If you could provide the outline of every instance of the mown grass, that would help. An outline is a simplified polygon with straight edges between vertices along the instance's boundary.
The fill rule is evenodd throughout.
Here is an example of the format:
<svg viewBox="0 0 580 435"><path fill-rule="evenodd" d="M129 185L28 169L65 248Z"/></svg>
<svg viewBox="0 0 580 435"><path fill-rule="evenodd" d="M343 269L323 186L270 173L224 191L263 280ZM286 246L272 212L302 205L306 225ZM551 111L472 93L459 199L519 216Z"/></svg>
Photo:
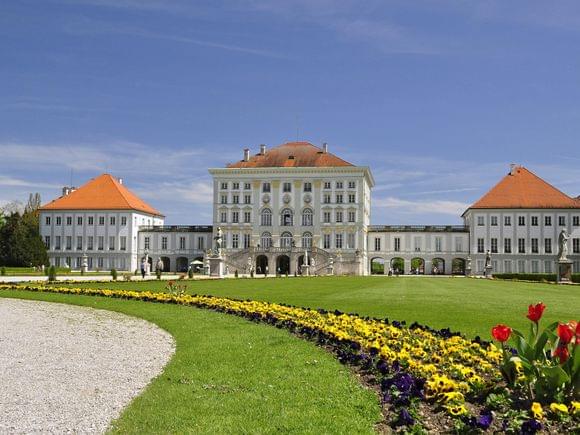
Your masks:
<svg viewBox="0 0 580 435"><path fill-rule="evenodd" d="M240 279L191 281L178 281L187 285L187 293L207 294L237 298L281 302L302 307L337 309L343 311L396 320L416 321L437 328L449 327L472 337L477 335L490 340L490 330L493 325L502 322L518 328L528 328L525 316L529 304L543 301L547 306L545 317L547 321L578 319L580 299L580 287L537 283L513 282L460 278L396 277L313 277L305 278ZM165 291L166 281L149 281L145 282L77 284L82 287L111 288L159 291Z"/></svg>
<svg viewBox="0 0 580 435"><path fill-rule="evenodd" d="M162 374L153 381L142 394L134 400L113 425L111 433L369 433L381 418L378 399L375 393L362 387L354 376L329 353L284 331L262 324L255 324L237 317L190 307L95 297L19 291L0 291L0 297L12 297L65 303L115 311L149 320L172 334L176 341L176 352Z"/></svg>

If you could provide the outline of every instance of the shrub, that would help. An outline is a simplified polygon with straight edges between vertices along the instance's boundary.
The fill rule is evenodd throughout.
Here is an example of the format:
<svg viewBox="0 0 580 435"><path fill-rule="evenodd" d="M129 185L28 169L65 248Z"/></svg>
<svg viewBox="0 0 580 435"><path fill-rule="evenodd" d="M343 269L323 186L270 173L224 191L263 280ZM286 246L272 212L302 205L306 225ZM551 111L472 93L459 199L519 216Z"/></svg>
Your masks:
<svg viewBox="0 0 580 435"><path fill-rule="evenodd" d="M56 269L54 265L52 265L48 270L48 280L49 282L53 282L56 281L57 273L56 274Z"/></svg>
<svg viewBox="0 0 580 435"><path fill-rule="evenodd" d="M187 274L190 279L193 278L193 273L194 275L193 268L190 267L188 270Z"/></svg>
<svg viewBox="0 0 580 435"><path fill-rule="evenodd" d="M162 273L161 269L156 269L156 276L159 281L161 279L161 275Z"/></svg>
<svg viewBox="0 0 580 435"><path fill-rule="evenodd" d="M129 273L124 273L123 276L124 281L131 281L131 274Z"/></svg>
<svg viewBox="0 0 580 435"><path fill-rule="evenodd" d="M111 275L114 281L115 280L116 282L118 274L116 269L112 268L114 269L111 269Z"/></svg>
<svg viewBox="0 0 580 435"><path fill-rule="evenodd" d="M238 278L238 270L236 269L234 274L235 278Z"/></svg>
<svg viewBox="0 0 580 435"><path fill-rule="evenodd" d="M533 273L496 273L492 276L497 279L514 280L520 280L542 282L556 282L557 278L557 274Z"/></svg>
<svg viewBox="0 0 580 435"><path fill-rule="evenodd" d="M139 269L135 269L134 274L135 276L139 275Z"/></svg>
<svg viewBox="0 0 580 435"><path fill-rule="evenodd" d="M0 270L0 274L1 276L5 276L6 274L6 269L5 267L1 267Z"/></svg>

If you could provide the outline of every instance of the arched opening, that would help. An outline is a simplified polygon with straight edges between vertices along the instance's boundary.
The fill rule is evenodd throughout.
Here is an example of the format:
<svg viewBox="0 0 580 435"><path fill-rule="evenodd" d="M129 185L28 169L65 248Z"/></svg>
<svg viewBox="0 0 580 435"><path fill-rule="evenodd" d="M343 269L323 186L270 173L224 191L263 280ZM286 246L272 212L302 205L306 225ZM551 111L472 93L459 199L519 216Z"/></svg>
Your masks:
<svg viewBox="0 0 580 435"><path fill-rule="evenodd" d="M260 218L261 226L271 226L272 224L272 213L270 209L266 208L264 209L263 209L260 215Z"/></svg>
<svg viewBox="0 0 580 435"><path fill-rule="evenodd" d="M392 258L390 263L391 265L391 272L396 275L403 274L405 273L405 264L404 259L399 257L394 257L396 258Z"/></svg>
<svg viewBox="0 0 580 435"><path fill-rule="evenodd" d="M267 275L269 271L268 266L268 257L265 255L258 255L256 259L256 273L258 274L262 274Z"/></svg>
<svg viewBox="0 0 580 435"><path fill-rule="evenodd" d="M282 210L281 215L281 226L293 226L293 213L291 209L287 208L286 208Z"/></svg>
<svg viewBox="0 0 580 435"><path fill-rule="evenodd" d="M410 273L412 274L421 275L425 274L425 263L424 259L417 257L418 258L413 258L411 261L411 268Z"/></svg>
<svg viewBox="0 0 580 435"><path fill-rule="evenodd" d="M302 215L302 226L312 226L313 224L313 213L311 209L307 208L303 210Z"/></svg>
<svg viewBox="0 0 580 435"><path fill-rule="evenodd" d="M278 256L276 261L277 273L280 274L289 274L290 272L290 258L286 255L281 255L279 256Z"/></svg>
<svg viewBox="0 0 580 435"><path fill-rule="evenodd" d="M434 258L432 261L432 269L431 273L434 275L444 275L445 273L445 260L441 258Z"/></svg>
<svg viewBox="0 0 580 435"><path fill-rule="evenodd" d="M466 263L464 259L460 258L456 258L452 260L452 274L455 275L465 275L465 271Z"/></svg>
<svg viewBox="0 0 580 435"><path fill-rule="evenodd" d="M168 257L160 257L162 262L163 262L163 268L162 272L169 272L170 270L170 258Z"/></svg>
<svg viewBox="0 0 580 435"><path fill-rule="evenodd" d="M263 249L269 249L272 245L272 238L271 233L267 232L263 232L265 233L262 233L260 240L261 245Z"/></svg>
<svg viewBox="0 0 580 435"><path fill-rule="evenodd" d="M187 257L177 257L176 262L176 271L179 272L187 272L189 266Z"/></svg>
<svg viewBox="0 0 580 435"><path fill-rule="evenodd" d="M283 232L280 237L280 247L284 248L288 248L292 247L293 237L291 233L289 232Z"/></svg>
<svg viewBox="0 0 580 435"><path fill-rule="evenodd" d="M309 249L312 248L312 234L308 232L304 232L302 236L302 247L305 248Z"/></svg>
<svg viewBox="0 0 580 435"><path fill-rule="evenodd" d="M371 274L384 274L385 272L385 261L383 258L379 257L375 257L370 260L371 270Z"/></svg>

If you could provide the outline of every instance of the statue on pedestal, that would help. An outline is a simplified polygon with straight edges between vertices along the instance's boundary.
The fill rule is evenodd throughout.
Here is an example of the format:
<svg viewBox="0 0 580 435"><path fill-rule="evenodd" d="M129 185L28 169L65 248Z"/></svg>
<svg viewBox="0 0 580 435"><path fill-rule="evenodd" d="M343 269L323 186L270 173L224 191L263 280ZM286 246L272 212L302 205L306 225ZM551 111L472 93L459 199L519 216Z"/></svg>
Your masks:
<svg viewBox="0 0 580 435"><path fill-rule="evenodd" d="M570 236L566 231L566 229L562 229L559 235L558 240L559 249L558 254L558 260L561 261L565 261L569 259L567 257L568 253L568 241L570 237Z"/></svg>
<svg viewBox="0 0 580 435"><path fill-rule="evenodd" d="M214 255L219 256L221 255L222 244L223 242L223 233L221 227L218 227L216 232L216 236L214 237L215 243Z"/></svg>

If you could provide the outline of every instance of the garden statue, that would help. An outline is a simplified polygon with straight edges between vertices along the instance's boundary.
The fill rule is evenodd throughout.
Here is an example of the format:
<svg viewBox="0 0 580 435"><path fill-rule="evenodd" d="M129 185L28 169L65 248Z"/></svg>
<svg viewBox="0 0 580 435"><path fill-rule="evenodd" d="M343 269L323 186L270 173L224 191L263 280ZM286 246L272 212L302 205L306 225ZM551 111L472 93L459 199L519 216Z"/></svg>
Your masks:
<svg viewBox="0 0 580 435"><path fill-rule="evenodd" d="M562 261L563 260L567 260L568 250L568 246L567 246L570 236L566 231L566 229L562 229L559 235L558 240L559 249L558 256L558 260Z"/></svg>
<svg viewBox="0 0 580 435"><path fill-rule="evenodd" d="M490 267L491 267L491 255L489 249L486 253L485 262L485 267L486 269Z"/></svg>
<svg viewBox="0 0 580 435"><path fill-rule="evenodd" d="M215 243L215 249L214 254L218 256L221 255L222 241L223 233L221 227L218 227L216 232L216 236L214 237Z"/></svg>
<svg viewBox="0 0 580 435"><path fill-rule="evenodd" d="M163 271L164 269L164 264L161 258L159 257L158 256L158 260L156 264L156 271Z"/></svg>

